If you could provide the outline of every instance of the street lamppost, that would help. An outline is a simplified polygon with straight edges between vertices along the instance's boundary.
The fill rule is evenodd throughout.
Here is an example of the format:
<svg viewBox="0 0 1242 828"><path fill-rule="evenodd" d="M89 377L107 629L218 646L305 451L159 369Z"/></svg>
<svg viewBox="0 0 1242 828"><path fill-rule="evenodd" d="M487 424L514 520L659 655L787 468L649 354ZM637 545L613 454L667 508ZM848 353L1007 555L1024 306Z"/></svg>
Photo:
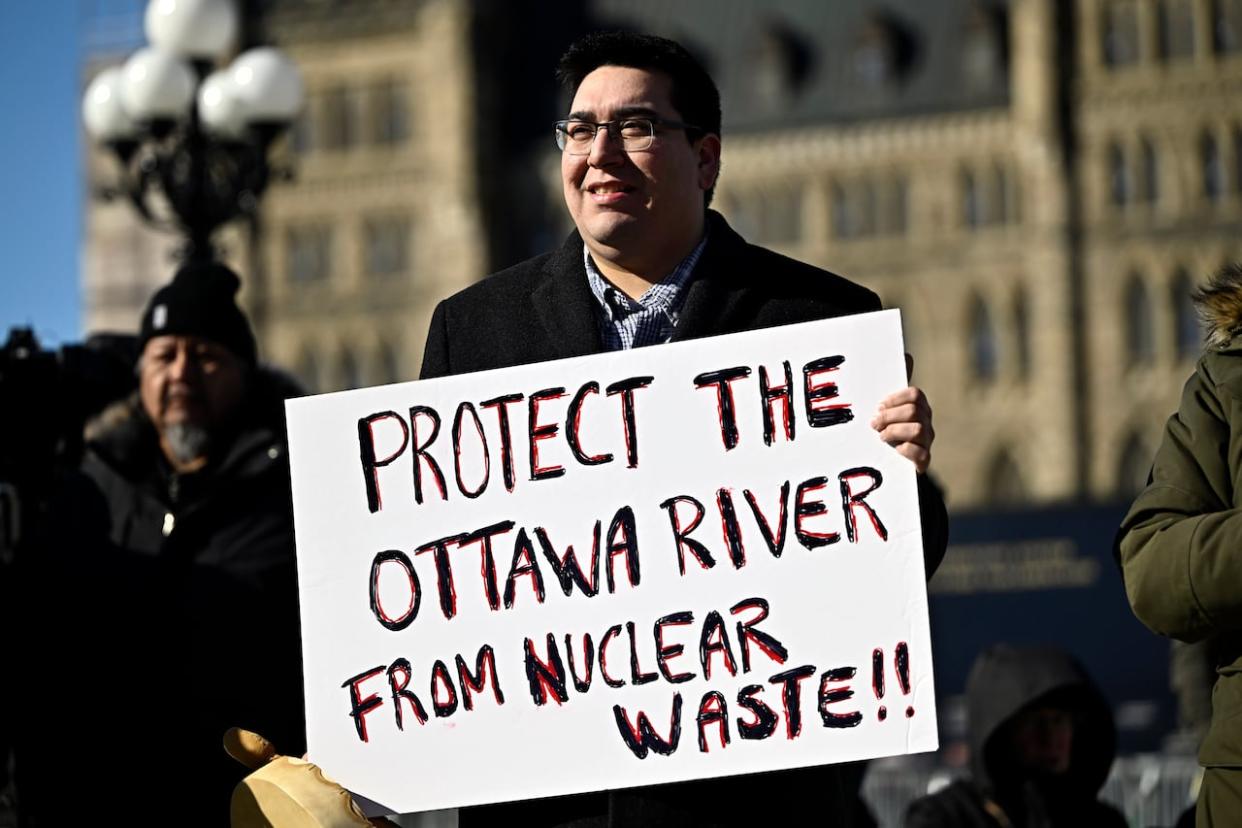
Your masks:
<svg viewBox="0 0 1242 828"><path fill-rule="evenodd" d="M234 47L240 26L235 0L149 0L144 28L150 44L133 53L122 66L105 69L87 87L82 105L86 130L95 140L111 149L120 165L120 177L112 193L127 197L147 223L183 234L185 259L214 259L211 237L219 227L238 216L253 216L272 173L267 157L272 141L291 124L303 105L304 91L300 74L291 60L274 47L255 47L240 54L227 66L218 65Z"/></svg>

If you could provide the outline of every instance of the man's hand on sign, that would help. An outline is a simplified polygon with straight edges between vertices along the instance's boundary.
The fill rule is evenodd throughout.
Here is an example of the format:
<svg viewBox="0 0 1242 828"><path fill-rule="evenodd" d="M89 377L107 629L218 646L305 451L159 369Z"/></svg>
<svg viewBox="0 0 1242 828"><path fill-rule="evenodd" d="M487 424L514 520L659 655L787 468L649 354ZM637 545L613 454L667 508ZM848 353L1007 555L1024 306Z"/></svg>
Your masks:
<svg viewBox="0 0 1242 828"><path fill-rule="evenodd" d="M237 786L231 799L230 818L232 828L266 828L270 826L297 828L356 828L360 826L394 826L384 818L368 820L346 790L325 776L319 767L303 759L281 756L270 742L257 734L232 727L224 736L224 747L231 757L254 771Z"/></svg>
<svg viewBox="0 0 1242 828"><path fill-rule="evenodd" d="M916 386L910 386L885 397L870 425L881 434L882 439L915 464L918 473L925 473L930 463L931 447L935 434L932 425L932 410L924 392ZM908 382L912 376L914 359L907 353L906 360Z"/></svg>

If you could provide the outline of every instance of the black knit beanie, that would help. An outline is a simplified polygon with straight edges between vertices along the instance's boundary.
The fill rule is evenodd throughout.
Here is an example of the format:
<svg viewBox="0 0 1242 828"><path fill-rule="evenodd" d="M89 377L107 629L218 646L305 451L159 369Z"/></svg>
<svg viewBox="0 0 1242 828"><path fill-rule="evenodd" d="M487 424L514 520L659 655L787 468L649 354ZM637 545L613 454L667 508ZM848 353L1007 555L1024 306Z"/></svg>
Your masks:
<svg viewBox="0 0 1242 828"><path fill-rule="evenodd" d="M214 262L188 262L179 268L171 282L158 290L151 299L142 317L139 342L140 354L150 339L162 335L195 336L210 340L226 347L246 364L253 365L256 359L255 339L246 317L236 304L234 297L241 284L238 276L224 265Z"/></svg>

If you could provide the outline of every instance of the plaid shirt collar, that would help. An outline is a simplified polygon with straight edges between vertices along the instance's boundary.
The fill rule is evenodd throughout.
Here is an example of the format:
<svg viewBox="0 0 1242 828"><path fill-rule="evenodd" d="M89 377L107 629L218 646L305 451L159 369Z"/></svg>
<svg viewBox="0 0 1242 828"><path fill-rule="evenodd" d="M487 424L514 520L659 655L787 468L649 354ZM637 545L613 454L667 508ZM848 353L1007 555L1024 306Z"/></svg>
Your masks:
<svg viewBox="0 0 1242 828"><path fill-rule="evenodd" d="M652 286L637 300L631 298L607 281L596 267L585 244L583 248L584 264L590 288L598 303L597 318L607 350L619 350L666 342L671 336L678 320L686 288L693 276L694 270L706 246L707 233L685 259L666 277Z"/></svg>

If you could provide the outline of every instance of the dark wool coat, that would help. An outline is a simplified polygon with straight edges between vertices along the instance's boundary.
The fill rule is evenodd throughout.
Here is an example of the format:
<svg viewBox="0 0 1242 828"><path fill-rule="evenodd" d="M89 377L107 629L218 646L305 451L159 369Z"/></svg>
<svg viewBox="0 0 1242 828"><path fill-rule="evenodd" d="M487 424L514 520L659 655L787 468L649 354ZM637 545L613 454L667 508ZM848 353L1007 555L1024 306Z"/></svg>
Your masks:
<svg viewBox="0 0 1242 828"><path fill-rule="evenodd" d="M433 314L420 378L425 379L603 352L593 297L585 274L582 238L574 231L557 251L520 263L466 289L441 303ZM857 776L829 766L758 775L745 782L728 778L463 810L461 826L490 824L557 825L755 825L770 820L775 806L784 814L803 814L830 824L854 825L852 810L857 804ZM709 212L709 239L688 290L673 342L878 310L881 304L874 293L841 277L745 242L716 212ZM948 537L944 504L934 485L920 475L920 493L927 572L932 573L943 556Z"/></svg>
<svg viewBox="0 0 1242 828"><path fill-rule="evenodd" d="M297 594L290 487L281 402L290 388L263 372L251 383L246 407L218 459L201 472L179 476L171 472L158 447L156 433L134 397L109 411L88 447L81 475L68 482L36 581L51 581L76 611L45 631L41 649L45 658L73 654L71 713L35 735L28 790L40 816L54 812L103 822L226 825L231 788L248 772L224 754L221 737L231 725L262 732L283 752L299 756L305 749ZM63 767L67 750L81 763L74 770Z"/></svg>

